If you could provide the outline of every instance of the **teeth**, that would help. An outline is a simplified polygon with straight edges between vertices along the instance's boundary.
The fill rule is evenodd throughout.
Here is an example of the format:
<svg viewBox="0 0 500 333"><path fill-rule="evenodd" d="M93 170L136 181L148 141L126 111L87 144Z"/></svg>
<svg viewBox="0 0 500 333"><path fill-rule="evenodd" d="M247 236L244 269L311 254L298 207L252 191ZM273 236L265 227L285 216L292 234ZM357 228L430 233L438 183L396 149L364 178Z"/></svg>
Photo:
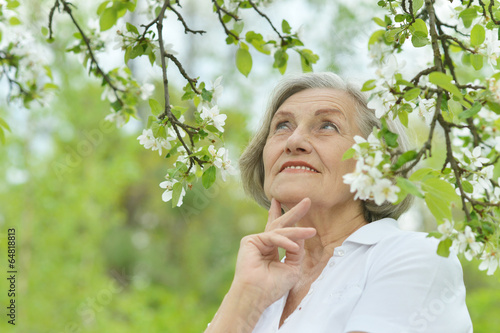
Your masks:
<svg viewBox="0 0 500 333"><path fill-rule="evenodd" d="M314 172L318 172L317 171L308 167L304 166L288 166L284 169L300 169Z"/></svg>

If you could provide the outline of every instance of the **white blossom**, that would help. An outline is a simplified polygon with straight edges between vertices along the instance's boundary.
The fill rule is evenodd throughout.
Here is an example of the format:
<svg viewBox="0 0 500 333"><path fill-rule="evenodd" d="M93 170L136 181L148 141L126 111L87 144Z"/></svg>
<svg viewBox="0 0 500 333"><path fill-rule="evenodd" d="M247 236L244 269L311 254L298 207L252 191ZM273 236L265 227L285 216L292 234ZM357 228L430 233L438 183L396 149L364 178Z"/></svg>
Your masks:
<svg viewBox="0 0 500 333"><path fill-rule="evenodd" d="M150 149L154 151L158 150L160 156L161 156L163 152L163 148L167 150L171 148L171 144L170 144L169 140L168 140L164 138L155 138L151 129L144 129L142 134L137 138L142 146L143 144L145 149Z"/></svg>
<svg viewBox="0 0 500 333"><path fill-rule="evenodd" d="M498 29L493 29L491 30L487 29L486 32L485 37L485 41L483 45L485 45L485 54L487 58L490 65L490 66L495 67L497 63L497 59L499 58L500 54L500 42L498 39Z"/></svg>
<svg viewBox="0 0 500 333"><path fill-rule="evenodd" d="M392 94L385 90L372 94L372 95L367 105L370 108L375 110L375 114L377 118L380 118L390 111L396 101L396 97Z"/></svg>
<svg viewBox="0 0 500 333"><path fill-rule="evenodd" d="M481 253L482 247L482 243L476 241L476 236L470 227L471 226L466 226L463 233L458 233L457 237L454 242L453 245L456 249L458 253L464 253L466 259L470 261L475 256Z"/></svg>
<svg viewBox="0 0 500 333"><path fill-rule="evenodd" d="M113 111L112 113L108 114L105 118L105 120L111 122L115 123L117 127L121 127L126 124L126 119L124 115L121 111L115 112Z"/></svg>
<svg viewBox="0 0 500 333"><path fill-rule="evenodd" d="M480 257L481 262L479 266L479 270L486 270L487 268L487 275L493 275L496 270L500 265L500 254L496 252L487 252L485 251L481 257L481 259Z"/></svg>
<svg viewBox="0 0 500 333"><path fill-rule="evenodd" d="M168 180L164 181L159 184L160 187L165 189L164 193L162 195L162 199L165 203L171 200L173 195L173 188L174 184L179 182L178 181L174 179L172 180ZM177 208L181 206L183 202L183 197L185 196L186 192L184 188L183 187L177 204Z"/></svg>
<svg viewBox="0 0 500 333"><path fill-rule="evenodd" d="M425 122L429 127L431 123L434 115L434 108L436 103L435 100L423 99L419 97L418 105L419 115L425 119Z"/></svg>
<svg viewBox="0 0 500 333"><path fill-rule="evenodd" d="M137 138L142 146L143 144L146 149L151 149L151 148L154 144L155 139L153 133L151 129L144 129L141 135Z"/></svg>
<svg viewBox="0 0 500 333"><path fill-rule="evenodd" d="M224 77L220 76L213 82L212 87L213 92L212 97L212 103L216 104L223 92L223 87L221 84L223 78Z"/></svg>
<svg viewBox="0 0 500 333"><path fill-rule="evenodd" d="M225 120L227 119L227 115L223 114L219 114L219 110L218 106L214 106L210 108L203 106L201 111L200 116L203 120L207 121L208 124L212 123L220 132L224 132L224 128L223 127L225 124Z"/></svg>
<svg viewBox="0 0 500 333"><path fill-rule="evenodd" d="M236 173L236 169L231 165L231 161L229 158L229 154L227 148L221 147L217 151L213 145L210 145L208 149L209 152L214 158L213 164L218 168L219 168L221 172L221 176L224 181L226 180L226 174L232 175Z"/></svg>
<svg viewBox="0 0 500 333"><path fill-rule="evenodd" d="M140 98L143 100L146 100L153 94L155 87L153 84L148 83L144 83L140 88L140 92L141 92Z"/></svg>
<svg viewBox="0 0 500 333"><path fill-rule="evenodd" d="M483 163L485 163L490 162L488 158L481 157L481 148L482 147L478 146L473 149L472 153L467 149L462 149L463 152L465 156L469 159L471 164L474 166L479 168L482 167Z"/></svg>
<svg viewBox="0 0 500 333"><path fill-rule="evenodd" d="M373 194L374 200L377 205L382 205L386 201L392 203L396 202L398 198L397 194L400 190L398 186L393 185L391 181L387 179L381 179L376 182L373 188Z"/></svg>
<svg viewBox="0 0 500 333"><path fill-rule="evenodd" d="M488 89L491 91L492 95L493 98L495 102L500 103L500 81L499 81L494 78L490 78L486 80L488 84Z"/></svg>
<svg viewBox="0 0 500 333"><path fill-rule="evenodd" d="M445 240L443 239L449 238L457 234L458 232L454 229L454 225L453 221L447 220L449 219L444 219L443 223L438 226L438 231L442 234L442 238L441 236L440 240Z"/></svg>

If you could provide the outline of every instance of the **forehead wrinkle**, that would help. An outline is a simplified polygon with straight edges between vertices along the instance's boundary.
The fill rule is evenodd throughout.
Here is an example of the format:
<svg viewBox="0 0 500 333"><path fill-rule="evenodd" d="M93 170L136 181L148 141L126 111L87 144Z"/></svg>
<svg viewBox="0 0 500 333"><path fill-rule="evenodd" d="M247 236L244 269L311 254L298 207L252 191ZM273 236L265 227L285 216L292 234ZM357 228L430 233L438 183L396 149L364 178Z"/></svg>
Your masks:
<svg viewBox="0 0 500 333"><path fill-rule="evenodd" d="M324 114L331 114L340 115L345 119L347 119L345 113L341 111L338 109L330 108L328 109L320 109L316 111L314 115L316 116Z"/></svg>

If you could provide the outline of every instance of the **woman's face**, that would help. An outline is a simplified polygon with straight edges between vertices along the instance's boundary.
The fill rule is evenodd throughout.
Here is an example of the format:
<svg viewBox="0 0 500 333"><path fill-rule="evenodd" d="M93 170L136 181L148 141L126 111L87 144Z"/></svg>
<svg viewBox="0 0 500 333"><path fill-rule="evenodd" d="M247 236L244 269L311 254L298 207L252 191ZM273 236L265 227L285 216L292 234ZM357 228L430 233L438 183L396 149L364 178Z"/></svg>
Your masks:
<svg viewBox="0 0 500 333"><path fill-rule="evenodd" d="M269 199L274 198L289 208L308 196L314 205L328 209L349 203L353 203L353 194L349 191L349 186L343 183L343 175L353 171L356 163L353 159L342 161L342 156L353 144L355 135L362 135L356 123L355 101L345 92L326 88L317 88L301 91L291 96L279 107L272 120L269 135L263 151L263 158L265 173L264 190Z"/></svg>

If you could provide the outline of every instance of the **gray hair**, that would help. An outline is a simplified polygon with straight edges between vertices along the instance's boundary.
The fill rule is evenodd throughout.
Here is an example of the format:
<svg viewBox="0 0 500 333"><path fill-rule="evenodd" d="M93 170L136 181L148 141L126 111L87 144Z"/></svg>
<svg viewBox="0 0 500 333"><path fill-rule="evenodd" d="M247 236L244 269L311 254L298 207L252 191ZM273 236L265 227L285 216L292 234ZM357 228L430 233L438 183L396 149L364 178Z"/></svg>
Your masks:
<svg viewBox="0 0 500 333"><path fill-rule="evenodd" d="M367 138L374 128L382 128L381 120L376 117L373 109L368 108L366 95L352 84L345 81L336 74L325 72L323 73L310 73L287 76L279 82L271 95L263 121L261 126L241 156L239 162L243 186L246 192L256 200L256 202L269 210L270 202L264 191L264 181L265 175L263 159L263 150L269 134L272 118L280 106L291 96L301 91L316 88L327 88L345 92L352 97L355 102L355 109L357 113L356 122L364 137ZM380 206L369 200L361 202L365 221L370 222L386 217L397 218L411 206L413 197L408 195L405 199L396 205L386 202ZM398 134L399 149L405 152L409 148L408 138L401 124L388 119L387 124L390 130Z"/></svg>

